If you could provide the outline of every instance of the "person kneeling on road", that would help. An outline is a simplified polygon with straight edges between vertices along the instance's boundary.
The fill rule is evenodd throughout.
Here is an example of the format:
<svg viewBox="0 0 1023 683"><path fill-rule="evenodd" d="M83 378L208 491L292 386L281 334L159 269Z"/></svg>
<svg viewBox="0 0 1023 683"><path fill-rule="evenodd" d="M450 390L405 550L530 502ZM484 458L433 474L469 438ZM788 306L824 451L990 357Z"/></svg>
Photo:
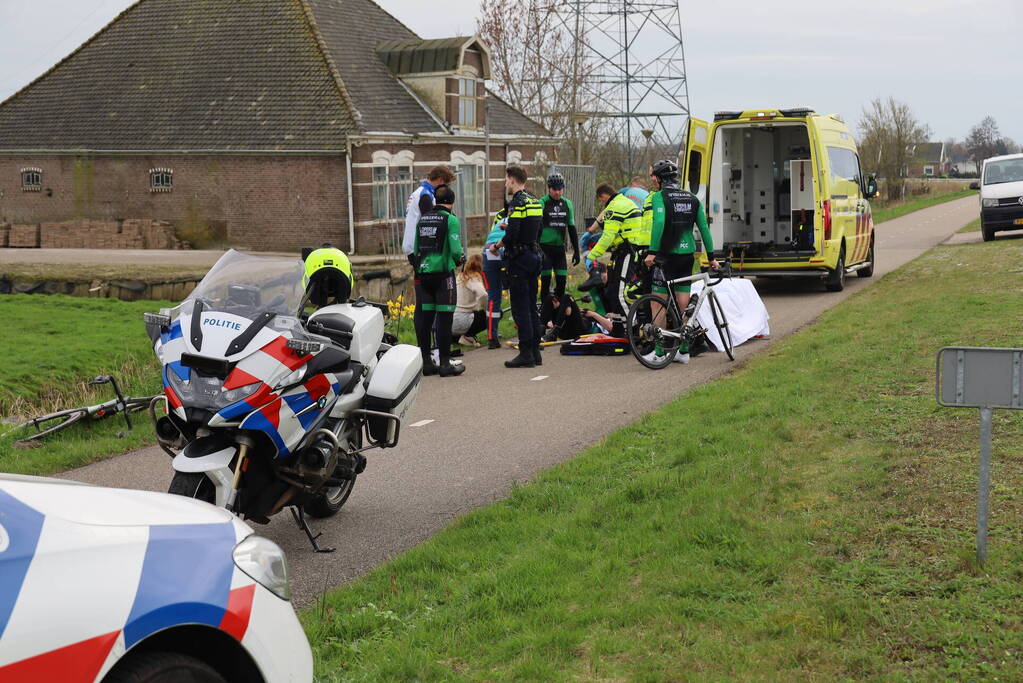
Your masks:
<svg viewBox="0 0 1023 683"><path fill-rule="evenodd" d="M416 273L415 282L416 304L414 319L417 341L422 354L424 375L456 376L465 371L464 365L452 365L450 361L452 324L456 303L455 267L464 261L463 249L460 240L460 223L451 212L455 199L455 193L447 186L440 186L436 190L432 207L423 202L423 211L416 227L412 257ZM431 356L431 335L435 321L440 364L435 365Z"/></svg>
<svg viewBox="0 0 1023 683"><path fill-rule="evenodd" d="M453 319L452 337L458 337L459 344L475 347L481 346L475 336L487 328L487 317L483 308L488 298L483 270L483 262L481 254L475 254L470 257L457 277L457 304Z"/></svg>
<svg viewBox="0 0 1023 683"><path fill-rule="evenodd" d="M689 283L668 287L667 282L693 274L696 248L693 228L698 226L710 268L718 269L719 265L714 256L714 248L704 208L697 196L679 187L679 170L676 164L668 159L655 163L650 170L650 176L656 188L645 200L643 219L649 228L650 247L644 263L648 266L655 266L652 291L666 299L669 289L673 290L679 309L684 312L689 303L691 287ZM688 363L690 357L688 345L683 341L675 358L677 362ZM664 325L663 310L654 322L659 325ZM656 349L651 354L664 356L662 350Z"/></svg>
<svg viewBox="0 0 1023 683"><path fill-rule="evenodd" d="M612 322L606 317L595 311L580 308L576 300L570 295L566 293L560 297L552 294L544 304L547 310L541 313L546 313L551 322L547 323L547 333L544 337L544 342L552 342L557 339L566 340L572 340L588 334L609 334L613 326Z"/></svg>

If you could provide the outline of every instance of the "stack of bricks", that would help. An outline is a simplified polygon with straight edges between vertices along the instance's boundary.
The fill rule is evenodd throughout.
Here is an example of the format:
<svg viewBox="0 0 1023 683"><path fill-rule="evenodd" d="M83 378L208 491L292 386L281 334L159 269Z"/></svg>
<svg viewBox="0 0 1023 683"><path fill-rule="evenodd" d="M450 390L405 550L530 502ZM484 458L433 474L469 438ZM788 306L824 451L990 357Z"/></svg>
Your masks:
<svg viewBox="0 0 1023 683"><path fill-rule="evenodd" d="M106 220L88 220L82 219L60 223L43 223L40 230L40 239L36 245L45 248L135 249L181 249L182 245L175 235L173 227L169 222L146 219L127 219L122 221Z"/></svg>
<svg viewBox="0 0 1023 683"><path fill-rule="evenodd" d="M8 244L9 247L27 248L38 248L40 245L40 226L36 225L12 224L9 231Z"/></svg>

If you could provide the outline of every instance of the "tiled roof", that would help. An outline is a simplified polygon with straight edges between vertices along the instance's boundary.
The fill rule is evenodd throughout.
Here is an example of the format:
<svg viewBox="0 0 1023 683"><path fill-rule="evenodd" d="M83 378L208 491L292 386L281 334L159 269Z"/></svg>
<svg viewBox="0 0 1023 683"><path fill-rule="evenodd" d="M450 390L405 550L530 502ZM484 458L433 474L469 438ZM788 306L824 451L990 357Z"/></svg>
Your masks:
<svg viewBox="0 0 1023 683"><path fill-rule="evenodd" d="M0 105L0 148L21 149L201 150L206 149L343 149L345 134L357 127L351 110L345 106L310 28L300 0L141 0L46 74Z"/></svg>
<svg viewBox="0 0 1023 683"><path fill-rule="evenodd" d="M925 163L940 163L942 160L942 152L945 144L941 142L926 142L917 144L914 151L916 159Z"/></svg>
<svg viewBox="0 0 1023 683"><path fill-rule="evenodd" d="M139 0L100 32L34 82L0 105L0 150L341 150L348 134L379 132L442 133L447 131L414 95L391 73L375 49L382 44L439 44L467 39L423 40L371 0ZM549 132L493 95L490 108L490 133L548 136Z"/></svg>

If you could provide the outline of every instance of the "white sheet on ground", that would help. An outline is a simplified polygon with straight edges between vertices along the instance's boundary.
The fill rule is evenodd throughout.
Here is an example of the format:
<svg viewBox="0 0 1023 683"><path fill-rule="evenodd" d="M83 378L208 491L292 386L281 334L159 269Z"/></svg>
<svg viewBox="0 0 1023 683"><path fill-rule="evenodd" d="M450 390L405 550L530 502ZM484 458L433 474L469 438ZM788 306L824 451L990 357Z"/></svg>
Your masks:
<svg viewBox="0 0 1023 683"><path fill-rule="evenodd" d="M758 335L769 335L769 315L752 282L748 279L730 278L722 281L713 287L728 322L733 346L737 346ZM699 309L698 320L703 327L707 329L707 338L719 352L723 348L719 334L714 324L710 307L706 304ZM694 282L692 288L692 294L702 293L704 282Z"/></svg>

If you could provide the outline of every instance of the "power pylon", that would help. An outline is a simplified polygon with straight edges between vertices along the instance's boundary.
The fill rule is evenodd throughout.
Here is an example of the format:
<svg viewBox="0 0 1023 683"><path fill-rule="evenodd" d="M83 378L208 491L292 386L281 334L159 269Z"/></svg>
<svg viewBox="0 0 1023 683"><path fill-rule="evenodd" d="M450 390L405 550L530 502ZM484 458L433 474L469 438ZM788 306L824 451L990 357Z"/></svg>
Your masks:
<svg viewBox="0 0 1023 683"><path fill-rule="evenodd" d="M562 66L574 70L572 82L578 85L575 107L579 117L603 117L620 121L619 141L626 153L626 169L630 174L636 171L646 150L677 150L682 141L690 109L684 45L678 1L636 0L563 0L559 2L540 3L553 21L574 38L576 47L575 64Z"/></svg>

